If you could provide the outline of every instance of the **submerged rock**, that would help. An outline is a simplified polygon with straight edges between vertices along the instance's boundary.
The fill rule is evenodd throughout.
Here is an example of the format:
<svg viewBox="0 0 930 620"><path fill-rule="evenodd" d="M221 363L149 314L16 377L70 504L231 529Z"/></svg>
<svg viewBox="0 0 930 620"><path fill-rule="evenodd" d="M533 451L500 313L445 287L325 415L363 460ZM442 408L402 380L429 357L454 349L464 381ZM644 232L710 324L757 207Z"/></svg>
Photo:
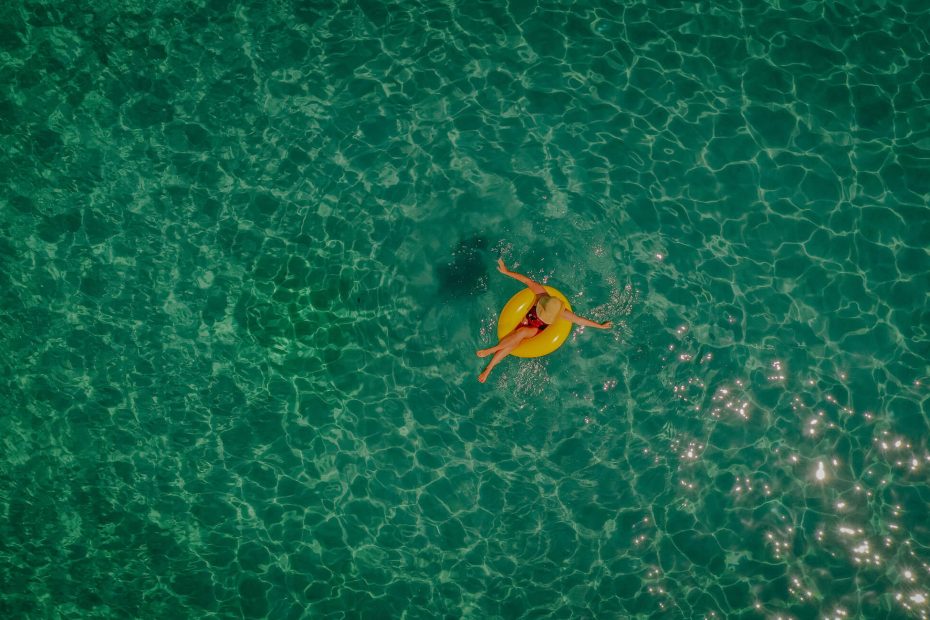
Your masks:
<svg viewBox="0 0 930 620"><path fill-rule="evenodd" d="M451 297L459 297L476 294L487 290L488 284L488 275L487 264L482 252L488 248L488 239L481 235L476 235L458 242L449 260L438 268L439 290L441 295Z"/></svg>

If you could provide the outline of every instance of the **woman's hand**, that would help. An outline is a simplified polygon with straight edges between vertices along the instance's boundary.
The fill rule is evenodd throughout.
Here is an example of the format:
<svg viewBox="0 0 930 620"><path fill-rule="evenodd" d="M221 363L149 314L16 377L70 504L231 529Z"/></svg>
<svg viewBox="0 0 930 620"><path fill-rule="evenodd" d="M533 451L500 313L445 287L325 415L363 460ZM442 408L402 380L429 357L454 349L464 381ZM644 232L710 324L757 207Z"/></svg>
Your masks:
<svg viewBox="0 0 930 620"><path fill-rule="evenodd" d="M599 325L600 329L609 329L613 327L613 325L612 321L608 321Z"/></svg>
<svg viewBox="0 0 930 620"><path fill-rule="evenodd" d="M502 258L498 258L498 270L503 274L508 275L511 273L510 272L507 268Z"/></svg>

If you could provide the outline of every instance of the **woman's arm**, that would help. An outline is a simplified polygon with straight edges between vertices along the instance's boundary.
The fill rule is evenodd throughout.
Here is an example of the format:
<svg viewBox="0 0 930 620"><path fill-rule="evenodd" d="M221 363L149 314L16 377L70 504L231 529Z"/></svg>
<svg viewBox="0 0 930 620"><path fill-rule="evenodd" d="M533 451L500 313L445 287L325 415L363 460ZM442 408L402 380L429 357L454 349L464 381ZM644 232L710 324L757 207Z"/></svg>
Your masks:
<svg viewBox="0 0 930 620"><path fill-rule="evenodd" d="M566 309L563 308L560 315L564 319L581 326L586 326L601 329L608 329L612 327L612 322L608 321L604 323L597 323L588 319L579 316Z"/></svg>
<svg viewBox="0 0 930 620"><path fill-rule="evenodd" d="M529 288L536 294L547 294L546 290L542 285L523 275L509 270L502 259L498 259L498 270L503 274L518 280Z"/></svg>

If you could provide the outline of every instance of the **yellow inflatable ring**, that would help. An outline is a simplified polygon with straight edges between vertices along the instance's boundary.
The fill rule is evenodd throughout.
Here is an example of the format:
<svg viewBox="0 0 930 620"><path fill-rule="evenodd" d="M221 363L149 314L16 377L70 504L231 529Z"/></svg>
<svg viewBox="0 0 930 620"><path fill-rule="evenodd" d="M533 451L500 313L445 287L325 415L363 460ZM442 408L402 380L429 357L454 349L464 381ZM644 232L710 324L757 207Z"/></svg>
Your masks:
<svg viewBox="0 0 930 620"><path fill-rule="evenodd" d="M531 338L522 342L511 354L518 357L525 358L539 357L552 353L564 343L573 327L571 322L560 317L542 332ZM507 335L517 327L531 308L536 296L529 288L525 288L516 294L509 300L500 313L497 332L499 340ZM549 286L544 286L548 294L561 300L565 309L571 310L571 305L565 296L559 291Z"/></svg>

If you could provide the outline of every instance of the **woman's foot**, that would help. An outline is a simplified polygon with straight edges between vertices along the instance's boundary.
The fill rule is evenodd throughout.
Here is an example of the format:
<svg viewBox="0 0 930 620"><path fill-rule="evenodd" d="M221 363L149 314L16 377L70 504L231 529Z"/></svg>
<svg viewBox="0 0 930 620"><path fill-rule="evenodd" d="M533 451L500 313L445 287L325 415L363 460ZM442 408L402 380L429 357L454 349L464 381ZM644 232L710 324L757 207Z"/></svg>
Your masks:
<svg viewBox="0 0 930 620"><path fill-rule="evenodd" d="M476 352L477 356L481 358L486 357L490 355L495 352L496 348L489 348L487 349L483 349Z"/></svg>
<svg viewBox="0 0 930 620"><path fill-rule="evenodd" d="M485 383L489 374L489 372L482 372L478 377L478 381L482 383Z"/></svg>

